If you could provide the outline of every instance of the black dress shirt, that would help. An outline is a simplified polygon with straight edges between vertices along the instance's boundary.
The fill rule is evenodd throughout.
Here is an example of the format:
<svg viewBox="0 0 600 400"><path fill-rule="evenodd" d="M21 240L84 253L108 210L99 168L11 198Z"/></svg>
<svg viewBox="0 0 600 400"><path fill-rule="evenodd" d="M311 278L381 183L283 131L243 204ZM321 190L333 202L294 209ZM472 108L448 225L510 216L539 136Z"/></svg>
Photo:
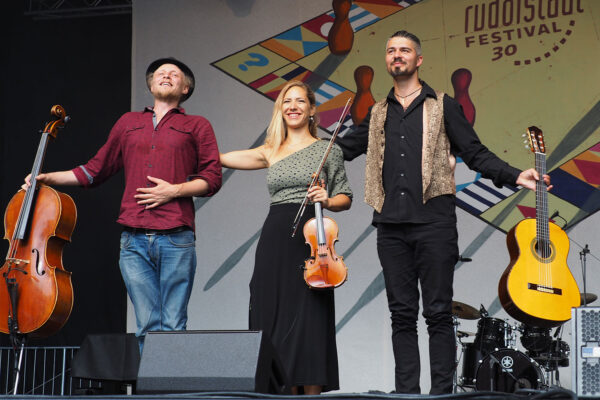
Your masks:
<svg viewBox="0 0 600 400"><path fill-rule="evenodd" d="M396 99L392 88L387 96L388 106L385 126L385 146L382 176L385 196L381 213L374 211L373 223L427 223L435 221L455 221L455 195L444 195L435 197L423 204L422 173L421 161L422 157L423 105L427 96L437 98L435 91L421 80L423 88L420 94L405 110ZM443 103L445 129L451 145L453 155L461 157L469 167L481 173L483 177L492 179L496 186L500 187L504 184L515 185L520 171L500 159L483 145L465 117L461 106L451 97L444 95ZM360 125L337 141L343 151L345 160L351 160L367 152L369 124L371 116L370 109L368 114Z"/></svg>

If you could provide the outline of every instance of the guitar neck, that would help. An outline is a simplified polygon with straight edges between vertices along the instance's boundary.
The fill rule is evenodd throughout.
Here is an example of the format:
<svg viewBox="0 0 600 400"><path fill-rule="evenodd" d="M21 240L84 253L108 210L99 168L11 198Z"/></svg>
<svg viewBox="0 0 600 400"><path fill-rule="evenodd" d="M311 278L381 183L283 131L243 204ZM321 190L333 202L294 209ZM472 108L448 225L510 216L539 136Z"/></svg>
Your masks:
<svg viewBox="0 0 600 400"><path fill-rule="evenodd" d="M546 173L546 157L545 153L535 152L535 167L540 177L536 184L536 230L538 241L541 245L539 247L541 251L548 246L550 240L549 235L548 198L546 189L546 185L543 180L543 177Z"/></svg>

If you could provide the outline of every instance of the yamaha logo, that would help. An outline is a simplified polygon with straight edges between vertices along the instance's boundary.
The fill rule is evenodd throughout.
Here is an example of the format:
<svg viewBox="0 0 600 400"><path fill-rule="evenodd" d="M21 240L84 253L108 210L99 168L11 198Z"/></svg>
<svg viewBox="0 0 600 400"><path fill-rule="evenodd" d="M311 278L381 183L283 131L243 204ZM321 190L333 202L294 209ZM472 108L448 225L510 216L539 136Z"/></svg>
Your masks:
<svg viewBox="0 0 600 400"><path fill-rule="evenodd" d="M504 356L501 360L501 364L504 369L509 369L513 367L514 363L514 361L512 357L508 356Z"/></svg>

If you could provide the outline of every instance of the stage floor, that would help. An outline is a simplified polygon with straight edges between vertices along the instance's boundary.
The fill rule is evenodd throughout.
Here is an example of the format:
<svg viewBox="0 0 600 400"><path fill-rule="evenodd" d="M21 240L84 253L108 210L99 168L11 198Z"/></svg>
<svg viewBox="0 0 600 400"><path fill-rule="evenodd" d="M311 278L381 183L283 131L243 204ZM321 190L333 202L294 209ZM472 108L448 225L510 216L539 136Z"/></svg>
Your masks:
<svg viewBox="0 0 600 400"><path fill-rule="evenodd" d="M540 400L545 399L560 400L577 399L576 393L562 389L554 389L546 391L537 391L530 390L517 393L489 392L466 392L444 395L413 395L391 394L379 392L325 394L317 396L304 396L276 395L248 392L209 392L187 393L173 393L134 395L121 394L113 395L90 394L65 396L31 395L6 395L1 398L8 399L66 399L97 400L101 399L130 400L183 399L200 399L204 400L219 399L234 399L238 400L251 399L330 399L341 400L364 399L404 399L411 400L422 399L489 400L503 399L520 400L531 399Z"/></svg>

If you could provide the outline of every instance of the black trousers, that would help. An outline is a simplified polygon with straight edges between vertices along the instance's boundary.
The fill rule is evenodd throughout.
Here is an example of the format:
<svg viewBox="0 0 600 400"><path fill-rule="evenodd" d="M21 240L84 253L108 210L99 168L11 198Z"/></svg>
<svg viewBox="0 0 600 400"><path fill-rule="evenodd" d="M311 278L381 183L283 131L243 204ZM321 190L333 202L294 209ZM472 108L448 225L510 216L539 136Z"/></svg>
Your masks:
<svg viewBox="0 0 600 400"><path fill-rule="evenodd" d="M419 281L422 289L423 312L429 336L429 345L431 380L431 394L451 393L456 351L452 317L453 274L455 265L458 259L457 230L455 221L446 221L424 224L377 224L377 245L379 258L382 265L392 325L392 339L395 362L395 384L397 393L420 393L420 359L418 346L417 325L419 306Z"/></svg>

